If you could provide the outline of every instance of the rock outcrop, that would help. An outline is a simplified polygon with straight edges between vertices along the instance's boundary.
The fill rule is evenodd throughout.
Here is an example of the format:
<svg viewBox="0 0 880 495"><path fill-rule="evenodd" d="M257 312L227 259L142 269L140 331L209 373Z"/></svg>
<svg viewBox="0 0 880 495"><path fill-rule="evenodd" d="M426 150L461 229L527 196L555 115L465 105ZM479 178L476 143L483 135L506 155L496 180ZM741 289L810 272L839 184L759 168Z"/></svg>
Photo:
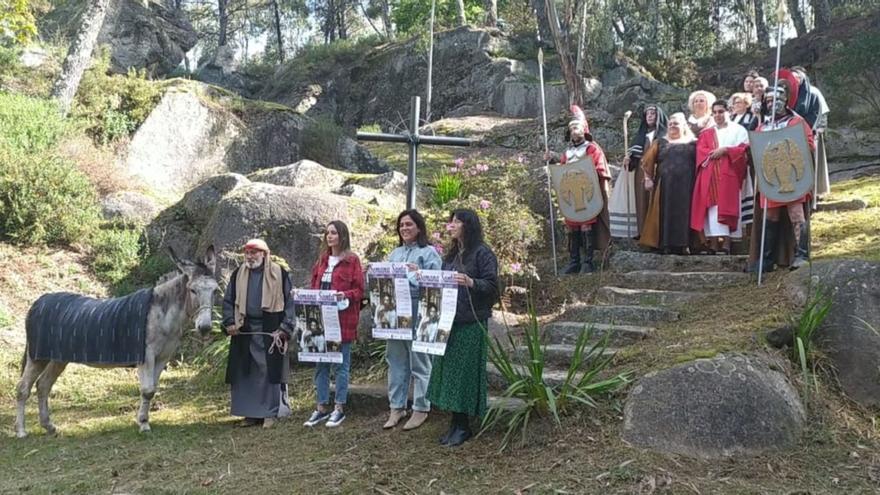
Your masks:
<svg viewBox="0 0 880 495"><path fill-rule="evenodd" d="M853 400L866 407L880 408L880 264L858 260L820 261L813 264L812 271L798 270L791 275L791 288L799 302L806 302L811 295L811 285L818 283L818 287L827 291L832 299L832 306L823 324L814 334L814 340L831 362L843 391Z"/></svg>
<svg viewBox="0 0 880 495"><path fill-rule="evenodd" d="M206 178L228 172L246 174L261 169L285 165L298 161L310 153L305 138L312 120L279 105L233 97L208 85L180 80L169 87L154 110L133 136L127 149L120 158L123 169L158 194L173 200ZM355 172L383 172L388 169L365 149L343 135L327 145L336 147L336 166Z"/></svg>
<svg viewBox="0 0 880 495"><path fill-rule="evenodd" d="M721 355L711 359L700 359L647 375L638 381L630 393L624 409L623 439L634 446L662 452L701 458L717 458L756 454L791 447L797 442L805 420L805 412L797 392L780 369L767 358L750 355Z"/></svg>
<svg viewBox="0 0 880 495"><path fill-rule="evenodd" d="M111 67L113 71L124 74L131 68L144 69L153 76L160 76L170 73L179 65L188 51L193 48L198 40L197 34L183 12L170 9L163 5L154 1L128 0L121 0L111 3L97 43L107 45L110 49Z"/></svg>
<svg viewBox="0 0 880 495"><path fill-rule="evenodd" d="M302 161L288 166L259 171L249 177L228 173L209 178L184 195L182 199L159 215L148 227L148 237L157 249L168 245L182 255L189 256L212 244L218 250L222 277L237 266L232 257L249 238L263 237L275 253L289 263L295 284L301 285L307 283L312 263L316 258L323 230L329 221L337 219L344 221L351 229L353 250L363 255L372 252L389 227L386 222L404 206L405 198L399 192L400 174L393 173L369 176L332 170L310 161ZM359 198L345 193L354 185L362 194Z"/></svg>

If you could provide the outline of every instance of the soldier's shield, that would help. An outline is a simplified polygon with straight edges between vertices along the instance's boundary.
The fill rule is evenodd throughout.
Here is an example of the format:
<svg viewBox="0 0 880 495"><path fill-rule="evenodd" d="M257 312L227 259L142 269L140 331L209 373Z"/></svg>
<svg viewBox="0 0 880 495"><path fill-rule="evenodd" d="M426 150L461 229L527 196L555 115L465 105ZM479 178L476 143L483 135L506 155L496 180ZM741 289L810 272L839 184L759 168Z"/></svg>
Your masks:
<svg viewBox="0 0 880 495"><path fill-rule="evenodd" d="M575 222L584 222L592 219L600 214L604 206L604 201L598 176L591 158L587 156L571 161L563 165L549 165L553 186L557 196L559 208L566 219Z"/></svg>
<svg viewBox="0 0 880 495"><path fill-rule="evenodd" d="M797 200L812 190L814 178L811 152L801 122L800 124L775 130L749 133L750 146L758 187L761 193L770 200L783 203Z"/></svg>

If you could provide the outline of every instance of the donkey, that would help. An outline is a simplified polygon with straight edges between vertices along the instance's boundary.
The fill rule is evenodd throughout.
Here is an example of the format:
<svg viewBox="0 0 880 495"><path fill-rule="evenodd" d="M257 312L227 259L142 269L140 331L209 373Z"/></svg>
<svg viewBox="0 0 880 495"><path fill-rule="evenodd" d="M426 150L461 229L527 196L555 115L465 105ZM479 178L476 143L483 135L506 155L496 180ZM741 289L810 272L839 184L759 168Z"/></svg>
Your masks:
<svg viewBox="0 0 880 495"><path fill-rule="evenodd" d="M46 294L36 301L29 310L26 326L28 341L22 361L21 378L16 388L17 408L15 427L17 437L24 438L27 434L25 426L25 405L35 381L38 398L40 423L49 435L55 434L56 429L50 419L48 400L52 386L70 361L101 368L137 366L141 403L136 419L141 432L150 432L149 417L150 403L156 392L160 375L179 347L184 332L191 323L204 335L211 331L214 294L219 288L214 276L216 260L213 246L208 248L202 261L197 263L179 259L169 247L169 253L179 272L156 286L121 298L101 301L65 293ZM122 359L107 359L108 352L96 350L95 340L109 340L116 346L113 356L123 355ZM127 320L138 320L135 325L127 325L125 319L118 317L121 305L129 309L136 308ZM131 327L141 326L142 333L138 335ZM96 327L102 328L99 338Z"/></svg>

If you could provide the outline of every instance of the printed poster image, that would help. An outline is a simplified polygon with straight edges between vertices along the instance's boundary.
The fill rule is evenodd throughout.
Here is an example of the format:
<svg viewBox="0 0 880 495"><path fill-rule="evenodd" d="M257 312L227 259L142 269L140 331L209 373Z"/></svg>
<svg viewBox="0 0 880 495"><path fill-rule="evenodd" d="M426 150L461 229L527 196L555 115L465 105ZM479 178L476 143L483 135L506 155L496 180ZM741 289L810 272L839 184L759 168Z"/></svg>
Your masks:
<svg viewBox="0 0 880 495"><path fill-rule="evenodd" d="M296 329L299 336L299 348L298 359L302 362L342 363L343 358L340 347L341 343L341 329L335 291L297 289L293 290L293 300L295 309Z"/></svg>
<svg viewBox="0 0 880 495"><path fill-rule="evenodd" d="M368 272L368 283L369 297L373 319L373 325L372 336L377 339L412 340L412 304L407 276L407 267L405 263L371 263Z"/></svg>
<svg viewBox="0 0 880 495"><path fill-rule="evenodd" d="M455 280L456 271L421 270L419 274L420 280L420 287L424 288L421 294L418 311L419 317L419 322L416 328L416 337L412 345L412 351L443 356L457 308L458 286Z"/></svg>

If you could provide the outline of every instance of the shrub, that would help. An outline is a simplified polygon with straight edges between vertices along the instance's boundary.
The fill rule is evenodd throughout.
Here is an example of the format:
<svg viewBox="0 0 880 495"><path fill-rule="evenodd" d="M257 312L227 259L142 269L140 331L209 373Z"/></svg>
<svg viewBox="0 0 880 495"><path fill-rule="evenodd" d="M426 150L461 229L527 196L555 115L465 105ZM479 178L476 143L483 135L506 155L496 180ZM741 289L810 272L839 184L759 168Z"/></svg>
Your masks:
<svg viewBox="0 0 880 495"><path fill-rule="evenodd" d="M87 178L71 164L48 152L38 153L28 153L0 148L0 237L21 244L69 244L78 242L86 238L98 224L99 216L94 190Z"/></svg>
<svg viewBox="0 0 880 495"><path fill-rule="evenodd" d="M812 343L815 333L825 320L832 305L832 300L829 294L820 287L811 288L811 293L801 314L794 325L793 346L791 352L791 360L800 365L804 386L805 399L809 397L809 383L812 379L815 388L819 388L813 372L816 364L816 358Z"/></svg>
<svg viewBox="0 0 880 495"><path fill-rule="evenodd" d="M339 145L340 140L345 136L344 130L329 118L322 117L316 119L310 123L303 129L302 150L303 157L317 162L328 167L335 168L340 166Z"/></svg>
<svg viewBox="0 0 880 495"><path fill-rule="evenodd" d="M460 198L462 187L462 181L460 177L445 171L436 174L434 180L434 190L433 195L434 205L439 208L442 208L452 201Z"/></svg>
<svg viewBox="0 0 880 495"><path fill-rule="evenodd" d="M880 112L880 34L874 33L866 33L862 36L856 36L847 43L836 46L830 59L834 61L827 69L826 80L829 86L829 97L846 107L855 106L860 103L871 110L863 113L873 119L874 123L880 122L877 117Z"/></svg>
<svg viewBox="0 0 880 495"><path fill-rule="evenodd" d="M508 385L501 397L507 399L520 399L520 406L509 409L510 401L503 401L491 407L482 424L483 432L500 424L505 428L501 449L506 449L515 434L520 433L522 443L527 438L528 426L534 416L551 416L557 425L561 425L561 416L577 407L586 406L592 408L598 407L597 398L617 391L630 382L630 372L620 373L606 378L600 377L613 360L613 355L607 355L608 336L595 340L592 327L585 327L578 337L572 359L563 382L557 385L551 385L545 381L543 375L545 364L545 341L534 308L530 306L529 321L520 342L516 341L510 332L507 333L507 345L502 344L497 338L489 341L489 359ZM523 353L517 354L516 348L519 344L526 349Z"/></svg>
<svg viewBox="0 0 880 495"><path fill-rule="evenodd" d="M50 101L13 94L0 93L0 148L19 150L26 153L37 153L47 150L56 144L59 139L67 130L68 126L60 114L56 105Z"/></svg>
<svg viewBox="0 0 880 495"><path fill-rule="evenodd" d="M104 144L111 143L132 133L143 123L155 107L162 95L161 85L148 80L145 70L130 69L126 75L114 75L108 74L110 63L109 52L104 50L83 77L71 115L84 121L89 135L97 141Z"/></svg>

